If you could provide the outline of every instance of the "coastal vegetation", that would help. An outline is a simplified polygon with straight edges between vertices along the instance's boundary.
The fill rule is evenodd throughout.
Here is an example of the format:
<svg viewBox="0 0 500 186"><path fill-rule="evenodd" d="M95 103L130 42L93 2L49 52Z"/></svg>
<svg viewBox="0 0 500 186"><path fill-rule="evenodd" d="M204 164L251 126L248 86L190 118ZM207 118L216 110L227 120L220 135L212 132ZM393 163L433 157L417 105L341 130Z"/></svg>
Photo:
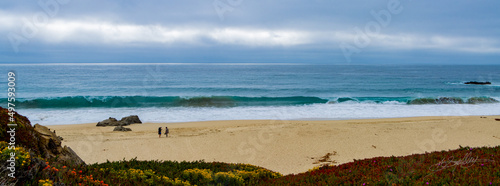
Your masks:
<svg viewBox="0 0 500 186"><path fill-rule="evenodd" d="M330 165L313 168L305 173L284 175L265 168L252 165L202 161L186 162L152 160L142 161L135 159L92 164L81 163L79 157L74 155L61 157L69 151L56 150L63 149L60 144L54 143L55 137L46 137L33 127L27 118L16 113L16 135L18 135L15 148L9 148L9 137L5 131L9 131L6 109L0 108L1 128L2 132L0 140L0 167L3 172L0 178L0 185L147 185L455 185L459 184L468 185L500 185L500 146L494 147L461 147L455 150L434 152L397 157L378 157L359 160L339 165ZM8 176L9 159L14 152L15 171L14 178ZM43 141L48 139L50 145L46 145Z"/></svg>

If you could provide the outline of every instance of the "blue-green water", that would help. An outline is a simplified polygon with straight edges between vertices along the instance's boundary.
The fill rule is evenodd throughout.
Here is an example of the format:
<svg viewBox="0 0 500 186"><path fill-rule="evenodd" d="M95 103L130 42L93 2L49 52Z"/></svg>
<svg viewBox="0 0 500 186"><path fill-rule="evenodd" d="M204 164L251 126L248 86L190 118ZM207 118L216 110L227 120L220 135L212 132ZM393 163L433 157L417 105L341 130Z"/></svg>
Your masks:
<svg viewBox="0 0 500 186"><path fill-rule="evenodd" d="M0 70L5 74L0 83L7 94L7 73L12 70L16 73L16 109L22 114L26 115L34 122L48 125L95 122L110 117L121 117L135 113L146 122L171 122L238 119L334 119L458 115L487 115L500 114L500 104L495 101L500 99L500 66L384 66L366 65L362 66L348 65L225 65L121 64L105 64L101 65L1 65ZM491 81L492 85L464 85L465 81ZM2 94L0 104L4 108L7 103L6 94Z"/></svg>

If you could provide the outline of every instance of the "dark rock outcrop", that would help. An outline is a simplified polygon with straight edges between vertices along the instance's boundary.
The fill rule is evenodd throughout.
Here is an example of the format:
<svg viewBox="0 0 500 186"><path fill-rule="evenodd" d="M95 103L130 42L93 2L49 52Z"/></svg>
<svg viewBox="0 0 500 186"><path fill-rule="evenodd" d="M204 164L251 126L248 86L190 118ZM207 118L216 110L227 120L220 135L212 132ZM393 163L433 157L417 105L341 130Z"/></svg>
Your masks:
<svg viewBox="0 0 500 186"><path fill-rule="evenodd" d="M468 81L470 82L466 82L463 84L467 84L482 85L488 85L492 83L490 82L482 82L472 81Z"/></svg>
<svg viewBox="0 0 500 186"><path fill-rule="evenodd" d="M17 126L15 127L16 137L16 146L24 147L32 152L33 157L39 156L43 158L50 159L57 158L56 161L66 162L70 164L85 164L83 160L69 147L61 145L62 137L58 136L47 128L47 127L37 124L33 127L30 122L26 117L15 112L14 119ZM10 141L10 137L7 132L12 129L8 126L10 116L8 114L8 110L4 108L0 107L0 141ZM36 161L34 157L33 161Z"/></svg>
<svg viewBox="0 0 500 186"><path fill-rule="evenodd" d="M472 97L467 100L467 103L471 104L475 104L490 103L498 103L499 101L489 97Z"/></svg>
<svg viewBox="0 0 500 186"><path fill-rule="evenodd" d="M460 98L454 97L441 97L439 98L418 98L410 101L407 103L413 105L430 104L463 104L464 102L464 100Z"/></svg>
<svg viewBox="0 0 500 186"><path fill-rule="evenodd" d="M7 109L0 107L0 141L11 142L9 131L15 130L15 147L21 147L27 151L29 151L31 163L27 166L23 167L18 167L16 164L15 179L7 179L8 176L0 177L0 185L28 185L28 183L32 183L32 181L38 173L42 172L45 167L47 167L46 161L56 162L71 166L85 164L79 156L70 148L66 146L62 147L61 143L62 137L57 136L46 127L40 125L32 126L30 121L26 117L14 112L13 122L9 121L11 117ZM0 169L3 175L7 175L7 163L0 163ZM14 123L13 126L9 126L8 123Z"/></svg>
<svg viewBox="0 0 500 186"><path fill-rule="evenodd" d="M74 164L85 164L83 160L69 147L61 145L61 138L57 136L46 127L38 124L35 124L34 130L38 133L39 140L38 142L38 146L40 150L43 157L48 159L57 158L57 161L61 161Z"/></svg>
<svg viewBox="0 0 500 186"><path fill-rule="evenodd" d="M132 115L130 116L124 117L119 121L114 118L110 117L110 118L97 123L96 127L97 126L127 126L131 124L142 123L137 115Z"/></svg>
<svg viewBox="0 0 500 186"><path fill-rule="evenodd" d="M124 126L132 124L141 123L142 125L142 123L137 115L130 115L132 116L124 117L119 121L120 126L121 125Z"/></svg>
<svg viewBox="0 0 500 186"><path fill-rule="evenodd" d="M115 118L109 117L109 119L104 120L100 122L98 122L96 126L118 126L119 124L119 123Z"/></svg>
<svg viewBox="0 0 500 186"><path fill-rule="evenodd" d="M126 128L122 126L119 126L115 127L113 131L122 131L124 132L129 131L133 131L129 128Z"/></svg>

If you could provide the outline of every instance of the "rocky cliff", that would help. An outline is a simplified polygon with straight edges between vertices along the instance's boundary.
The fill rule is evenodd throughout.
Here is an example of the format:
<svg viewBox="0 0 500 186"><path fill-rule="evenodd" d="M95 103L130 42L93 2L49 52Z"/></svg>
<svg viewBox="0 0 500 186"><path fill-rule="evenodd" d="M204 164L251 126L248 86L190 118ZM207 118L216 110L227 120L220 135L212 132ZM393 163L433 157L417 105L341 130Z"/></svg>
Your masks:
<svg viewBox="0 0 500 186"><path fill-rule="evenodd" d="M8 110L4 108L0 107L0 141L11 142L11 136L7 131L15 130L15 147L23 147L31 151L35 155L47 159L56 159L54 160L74 164L85 164L83 160L70 148L66 146L62 146L61 138L44 126L37 124L33 127L28 119L24 116L15 113L14 118L17 126L13 127L8 126L10 116L8 114Z"/></svg>

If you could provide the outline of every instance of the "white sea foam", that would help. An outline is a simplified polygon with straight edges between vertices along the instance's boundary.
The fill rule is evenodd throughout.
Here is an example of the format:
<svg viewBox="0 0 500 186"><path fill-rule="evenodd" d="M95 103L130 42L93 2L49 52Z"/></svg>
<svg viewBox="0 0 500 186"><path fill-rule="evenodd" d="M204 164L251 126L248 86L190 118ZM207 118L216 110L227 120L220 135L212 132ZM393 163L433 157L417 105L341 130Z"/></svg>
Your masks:
<svg viewBox="0 0 500 186"><path fill-rule="evenodd" d="M96 123L109 117L114 117L118 119L130 115L138 115L143 122L182 122L197 121L220 120L242 120L263 119L286 120L302 119L306 118L311 119L331 119L335 120L342 119L388 118L403 117L432 116L456 116L479 115L499 115L500 104L446 104L436 105L432 104L426 105L379 104L357 103L359 104L319 104L300 106L256 107L209 108L176 107L164 108L90 108L68 109L23 109L20 114L25 115L34 123L39 123L45 125L65 124Z"/></svg>

